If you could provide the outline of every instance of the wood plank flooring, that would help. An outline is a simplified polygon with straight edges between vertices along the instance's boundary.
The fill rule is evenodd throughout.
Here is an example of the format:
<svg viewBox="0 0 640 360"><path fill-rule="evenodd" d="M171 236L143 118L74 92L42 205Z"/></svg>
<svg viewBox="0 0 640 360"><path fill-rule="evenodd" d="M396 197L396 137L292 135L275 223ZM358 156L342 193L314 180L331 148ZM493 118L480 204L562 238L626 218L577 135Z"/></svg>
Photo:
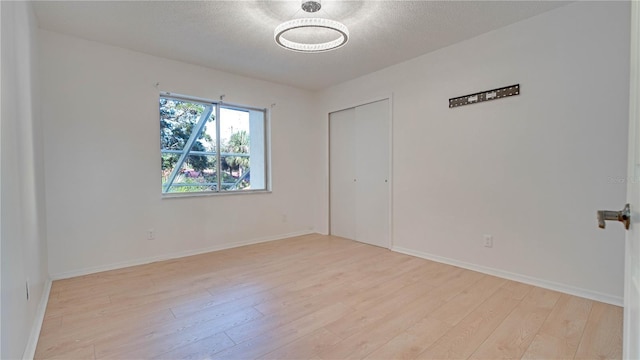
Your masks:
<svg viewBox="0 0 640 360"><path fill-rule="evenodd" d="M36 359L498 359L587 359L622 358L622 308L409 256L337 237L317 235L299 237L106 272L54 282L36 352Z"/></svg>

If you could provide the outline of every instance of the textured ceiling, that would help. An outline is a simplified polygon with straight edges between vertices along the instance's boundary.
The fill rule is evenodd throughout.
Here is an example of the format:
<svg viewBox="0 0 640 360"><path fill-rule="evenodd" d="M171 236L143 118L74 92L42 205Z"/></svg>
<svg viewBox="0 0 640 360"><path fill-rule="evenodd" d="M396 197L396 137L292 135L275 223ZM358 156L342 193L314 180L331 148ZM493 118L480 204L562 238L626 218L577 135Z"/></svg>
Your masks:
<svg viewBox="0 0 640 360"><path fill-rule="evenodd" d="M351 36L348 44L338 50L317 54L296 53L282 49L273 41L273 30L280 22L308 15L300 10L300 1L264 1L48 1L34 2L36 14L41 28L155 55L243 75L312 90L322 89L366 74L567 4L567 2L539 1L322 1L322 9L314 15L341 21L349 28Z"/></svg>

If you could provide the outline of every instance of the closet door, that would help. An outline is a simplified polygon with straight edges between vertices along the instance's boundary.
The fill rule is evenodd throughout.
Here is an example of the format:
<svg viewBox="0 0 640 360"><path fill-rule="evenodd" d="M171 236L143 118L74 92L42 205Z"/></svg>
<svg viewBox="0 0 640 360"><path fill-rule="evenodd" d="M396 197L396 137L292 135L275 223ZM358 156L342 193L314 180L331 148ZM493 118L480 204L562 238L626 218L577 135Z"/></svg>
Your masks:
<svg viewBox="0 0 640 360"><path fill-rule="evenodd" d="M389 137L390 119L389 99L363 105L355 108L356 153L355 158L356 188L356 211L356 240L386 248L390 247L390 205L389 201L390 189L389 182L390 172Z"/></svg>
<svg viewBox="0 0 640 360"><path fill-rule="evenodd" d="M330 234L356 240L356 205L355 174L356 168L355 109L351 108L330 114L329 124L330 142Z"/></svg>
<svg viewBox="0 0 640 360"><path fill-rule="evenodd" d="M390 115L389 100L384 100L329 114L330 115L330 234L384 247L390 247L390 124Z"/></svg>

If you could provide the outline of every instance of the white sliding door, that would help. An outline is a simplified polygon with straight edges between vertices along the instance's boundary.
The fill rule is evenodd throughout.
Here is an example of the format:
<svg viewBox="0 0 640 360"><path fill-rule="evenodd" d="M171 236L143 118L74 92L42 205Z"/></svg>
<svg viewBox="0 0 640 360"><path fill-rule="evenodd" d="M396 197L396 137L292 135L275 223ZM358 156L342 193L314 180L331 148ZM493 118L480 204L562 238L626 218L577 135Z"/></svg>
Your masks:
<svg viewBox="0 0 640 360"><path fill-rule="evenodd" d="M330 114L330 190L331 234L348 238L383 247L390 247L390 139L390 119L389 100L387 99Z"/></svg>
<svg viewBox="0 0 640 360"><path fill-rule="evenodd" d="M356 140L356 240L383 247L390 247L389 234L389 117L389 100L384 100L360 106L355 108Z"/></svg>
<svg viewBox="0 0 640 360"><path fill-rule="evenodd" d="M355 224L356 218L355 165L356 161L355 144L355 109L351 108L330 114L330 202L331 214L330 218L331 234L355 240L356 234Z"/></svg>

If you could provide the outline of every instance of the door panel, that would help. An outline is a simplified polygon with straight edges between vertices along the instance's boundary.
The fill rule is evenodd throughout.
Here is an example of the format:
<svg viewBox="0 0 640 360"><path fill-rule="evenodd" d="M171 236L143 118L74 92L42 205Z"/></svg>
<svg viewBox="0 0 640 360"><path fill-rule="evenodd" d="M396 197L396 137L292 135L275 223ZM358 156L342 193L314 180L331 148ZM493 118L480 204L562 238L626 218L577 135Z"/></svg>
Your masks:
<svg viewBox="0 0 640 360"><path fill-rule="evenodd" d="M355 109L356 137L356 177L357 181L356 188L356 240L383 247L390 247L389 232L389 100L380 101L360 106Z"/></svg>
<svg viewBox="0 0 640 360"><path fill-rule="evenodd" d="M330 114L329 126L330 140L330 234L356 240L356 209L355 174L355 135L355 109L352 108Z"/></svg>

